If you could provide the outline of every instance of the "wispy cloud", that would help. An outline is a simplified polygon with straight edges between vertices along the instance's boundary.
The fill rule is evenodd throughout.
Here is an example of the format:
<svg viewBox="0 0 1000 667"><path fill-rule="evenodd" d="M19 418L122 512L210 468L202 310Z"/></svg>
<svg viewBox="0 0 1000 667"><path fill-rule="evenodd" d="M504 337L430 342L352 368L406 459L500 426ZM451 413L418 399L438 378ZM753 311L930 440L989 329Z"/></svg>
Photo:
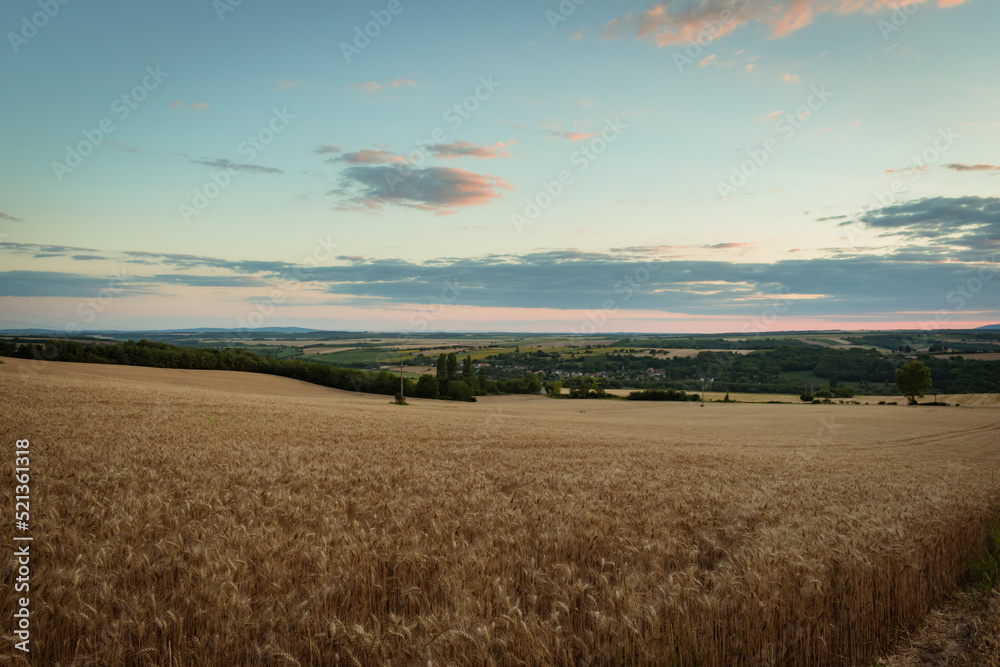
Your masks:
<svg viewBox="0 0 1000 667"><path fill-rule="evenodd" d="M401 156L386 150L374 149L364 149L359 151L344 154L339 157L330 159L331 162L345 162L353 164L381 164L392 163L401 164L405 163L405 159Z"/></svg>
<svg viewBox="0 0 1000 667"><path fill-rule="evenodd" d="M493 159L511 155L506 149L513 141L507 143L499 142L495 144L482 146L465 141L457 141L445 144L436 144L429 147L429 152L440 158L449 158L472 157L484 159Z"/></svg>
<svg viewBox="0 0 1000 667"><path fill-rule="evenodd" d="M717 250L732 249L753 249L756 244L752 243L728 242L730 243L719 243L712 245L706 245L705 248Z"/></svg>
<svg viewBox="0 0 1000 667"><path fill-rule="evenodd" d="M212 159L214 160L203 159L199 160L193 159L189 162L218 168L242 170L259 173L279 174L284 173L281 169L259 165L251 164L239 164L227 159Z"/></svg>
<svg viewBox="0 0 1000 667"><path fill-rule="evenodd" d="M929 170L929 166L925 165L918 166L901 168L893 168L887 169L882 173L886 174L907 173L925 171Z"/></svg>
<svg viewBox="0 0 1000 667"><path fill-rule="evenodd" d="M23 219L7 214L3 212L0 212L0 219L12 221L17 222L22 222Z"/></svg>
<svg viewBox="0 0 1000 667"><path fill-rule="evenodd" d="M112 276L96 276L62 272L21 270L0 272L0 297L92 297L106 290L117 296L133 296L153 294L155 289L137 284L133 281L123 281Z"/></svg>
<svg viewBox="0 0 1000 667"><path fill-rule="evenodd" d="M390 87L394 89L409 87L418 87L417 81L406 78L398 77L394 79L381 81L373 81L357 82L351 85L357 89L367 93L375 93Z"/></svg>
<svg viewBox="0 0 1000 667"><path fill-rule="evenodd" d="M322 145L315 149L313 153L324 155L329 154L334 154L342 152L341 148L335 145L326 144L328 145Z"/></svg>
<svg viewBox="0 0 1000 667"><path fill-rule="evenodd" d="M126 145L119 142L108 140L104 140L104 145L120 149L128 152L134 154L141 152L146 152L143 148L134 146Z"/></svg>
<svg viewBox="0 0 1000 667"><path fill-rule="evenodd" d="M205 102L192 103L188 105L182 101L174 101L167 105L171 108L185 108L183 107L188 106L193 110L199 111L207 109L209 106L209 104Z"/></svg>
<svg viewBox="0 0 1000 667"><path fill-rule="evenodd" d="M968 164L963 164L953 163L945 165L945 168L955 171L962 172L989 172L996 173L1000 172L1000 166L989 164L976 164L972 165Z"/></svg>

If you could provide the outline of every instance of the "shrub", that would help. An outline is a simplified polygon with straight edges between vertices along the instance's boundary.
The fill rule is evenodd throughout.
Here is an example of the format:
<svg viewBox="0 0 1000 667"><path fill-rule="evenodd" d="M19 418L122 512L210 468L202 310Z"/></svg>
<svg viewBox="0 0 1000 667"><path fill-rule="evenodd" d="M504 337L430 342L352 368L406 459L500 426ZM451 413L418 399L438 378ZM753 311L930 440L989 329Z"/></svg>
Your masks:
<svg viewBox="0 0 1000 667"><path fill-rule="evenodd" d="M688 395L684 391L672 389L648 389L636 392L631 392L627 397L628 400L660 401L686 401L691 400ZM693 400L698 400L696 396Z"/></svg>

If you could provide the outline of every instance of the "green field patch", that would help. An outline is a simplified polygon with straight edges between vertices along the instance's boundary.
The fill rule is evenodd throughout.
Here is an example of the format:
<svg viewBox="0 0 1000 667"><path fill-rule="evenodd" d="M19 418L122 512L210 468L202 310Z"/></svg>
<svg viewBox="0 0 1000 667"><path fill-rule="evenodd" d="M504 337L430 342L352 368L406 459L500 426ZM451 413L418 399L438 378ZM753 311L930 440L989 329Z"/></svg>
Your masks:
<svg viewBox="0 0 1000 667"><path fill-rule="evenodd" d="M397 364L401 361L405 363L412 358L412 355L387 348L364 348L314 355L310 355L309 360L350 367L364 367Z"/></svg>

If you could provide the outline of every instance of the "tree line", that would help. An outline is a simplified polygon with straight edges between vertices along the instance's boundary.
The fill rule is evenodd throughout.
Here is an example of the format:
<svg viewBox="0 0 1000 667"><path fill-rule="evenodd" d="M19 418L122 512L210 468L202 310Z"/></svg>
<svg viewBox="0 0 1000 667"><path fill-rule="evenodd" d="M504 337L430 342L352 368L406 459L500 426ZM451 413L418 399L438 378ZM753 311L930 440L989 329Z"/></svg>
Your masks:
<svg viewBox="0 0 1000 667"><path fill-rule="evenodd" d="M41 343L19 343L0 340L0 356L37 360L110 364L163 368L236 371L262 373L292 378L328 387L366 393L394 395L400 391L400 381L398 375L385 371L369 371L332 366L327 364L293 359L266 358L241 348L189 348L145 340L106 344L51 339ZM510 393L539 393L542 385L533 374L517 380L496 381L486 377L485 367L476 375L470 358L466 357L461 374L457 368L457 361L453 353L444 357L443 372L440 359L437 376L423 375L418 380L403 378L403 391L406 396L471 401L476 395Z"/></svg>

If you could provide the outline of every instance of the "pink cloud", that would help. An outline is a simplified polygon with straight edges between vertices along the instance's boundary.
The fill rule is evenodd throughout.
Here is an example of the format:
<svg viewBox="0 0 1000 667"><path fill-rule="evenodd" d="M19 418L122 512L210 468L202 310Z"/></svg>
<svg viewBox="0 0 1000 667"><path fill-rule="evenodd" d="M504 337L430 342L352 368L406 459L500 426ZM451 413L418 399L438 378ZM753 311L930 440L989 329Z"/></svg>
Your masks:
<svg viewBox="0 0 1000 667"><path fill-rule="evenodd" d="M595 133L569 132L565 132L559 135L560 137L566 138L573 142L584 140L595 136Z"/></svg>
<svg viewBox="0 0 1000 667"><path fill-rule="evenodd" d="M773 27L773 37L778 38L783 37L803 27L812 23L814 19L814 13L809 0L794 0L787 9L784 14L779 17Z"/></svg>
<svg viewBox="0 0 1000 667"><path fill-rule="evenodd" d="M794 75L787 73L782 75L782 80L787 83L796 84L800 83L802 81L798 75Z"/></svg>
<svg viewBox="0 0 1000 667"><path fill-rule="evenodd" d="M890 12L906 5L932 3L934 0L759 0L755 2L735 3L730 0L703 0L682 6L678 3L662 2L638 14L629 13L614 19L602 26L599 33L605 40L629 36L654 43L658 48L696 43L703 45L724 37L745 25L758 23L770 28L772 40L782 38L815 22L818 16L825 14L845 15L861 12L871 15ZM964 4L965 0L937 0L937 6L941 8L955 7Z"/></svg>
<svg viewBox="0 0 1000 667"><path fill-rule="evenodd" d="M414 80L398 77L386 83L387 85L394 88L405 87L417 87L418 84Z"/></svg>
<svg viewBox="0 0 1000 667"><path fill-rule="evenodd" d="M929 167L925 165L923 166L911 167L907 168L897 169L888 169L883 172L884 174L905 173L916 171L925 171L929 169Z"/></svg>
<svg viewBox="0 0 1000 667"><path fill-rule="evenodd" d="M763 122L776 119L781 115L781 110L776 110L765 115L759 118L755 118L755 122Z"/></svg>
<svg viewBox="0 0 1000 667"><path fill-rule="evenodd" d="M462 169L438 167L418 168L383 165L371 166L355 165L344 170L345 184L356 194L337 205L340 210L365 210L378 209L389 204L430 211L443 215L454 213L456 209L482 205L503 196L500 191L514 189L505 179L487 174L480 174Z"/></svg>

